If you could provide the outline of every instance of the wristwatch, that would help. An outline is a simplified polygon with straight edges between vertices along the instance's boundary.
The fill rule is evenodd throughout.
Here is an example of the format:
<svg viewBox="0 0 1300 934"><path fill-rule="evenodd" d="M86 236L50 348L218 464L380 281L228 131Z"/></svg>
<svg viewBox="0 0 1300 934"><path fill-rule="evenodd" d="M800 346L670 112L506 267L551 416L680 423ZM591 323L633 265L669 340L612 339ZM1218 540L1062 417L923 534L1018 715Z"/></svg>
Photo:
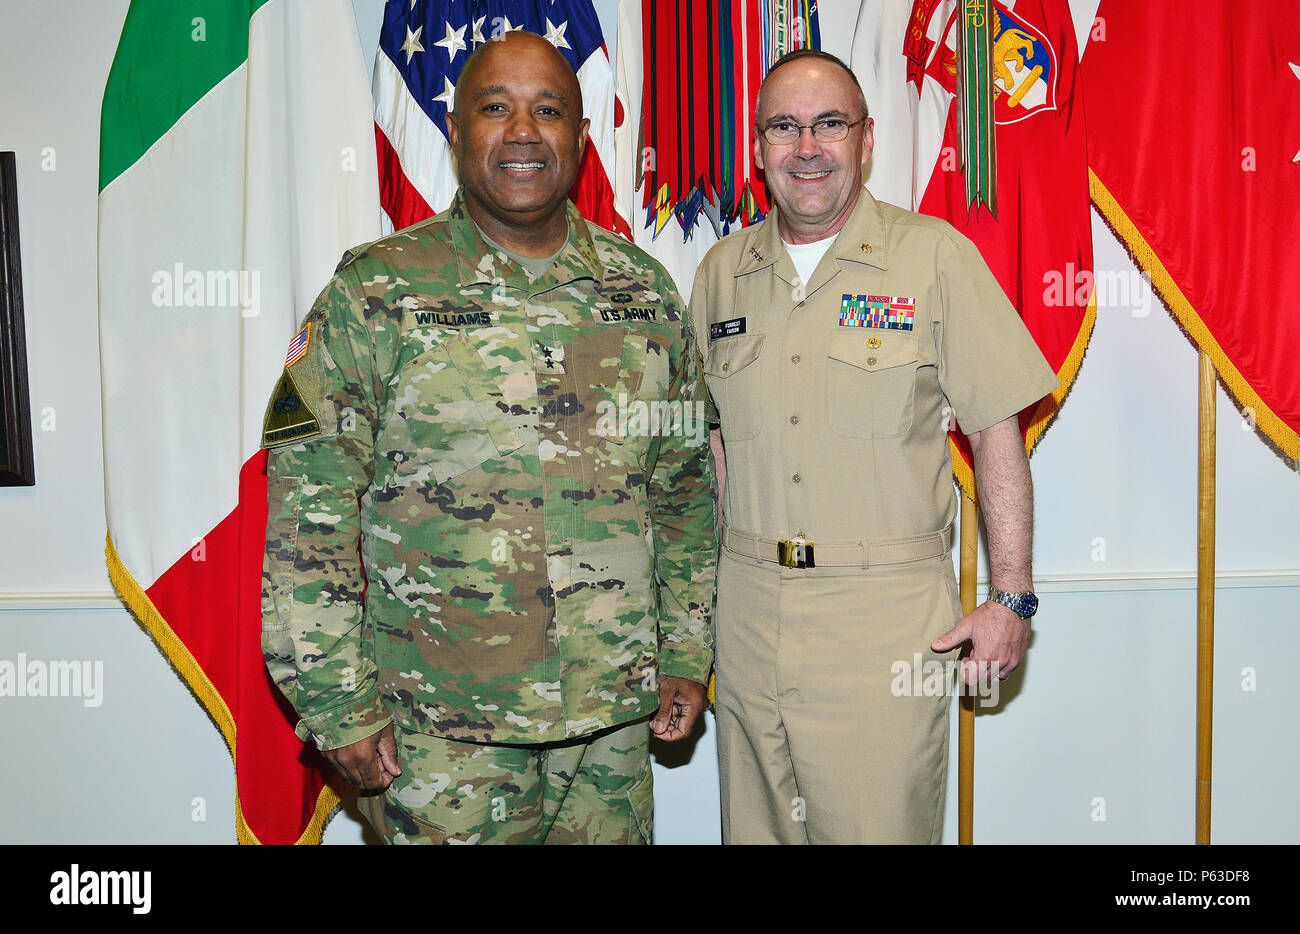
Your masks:
<svg viewBox="0 0 1300 934"><path fill-rule="evenodd" d="M1032 617L1037 611L1039 604L1037 596L1032 592L1025 592L1009 593L990 586L989 593L989 600L1002 604L1015 612L1020 619L1026 620Z"/></svg>

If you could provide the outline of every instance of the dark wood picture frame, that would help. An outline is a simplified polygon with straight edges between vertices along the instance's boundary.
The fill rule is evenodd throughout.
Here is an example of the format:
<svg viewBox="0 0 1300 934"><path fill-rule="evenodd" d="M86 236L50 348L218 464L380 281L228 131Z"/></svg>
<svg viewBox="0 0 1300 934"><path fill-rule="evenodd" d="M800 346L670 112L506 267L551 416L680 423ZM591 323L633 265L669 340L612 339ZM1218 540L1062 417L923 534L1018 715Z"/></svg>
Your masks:
<svg viewBox="0 0 1300 934"><path fill-rule="evenodd" d="M0 486L30 486L35 484L28 386L28 376L22 294L15 153L0 151Z"/></svg>

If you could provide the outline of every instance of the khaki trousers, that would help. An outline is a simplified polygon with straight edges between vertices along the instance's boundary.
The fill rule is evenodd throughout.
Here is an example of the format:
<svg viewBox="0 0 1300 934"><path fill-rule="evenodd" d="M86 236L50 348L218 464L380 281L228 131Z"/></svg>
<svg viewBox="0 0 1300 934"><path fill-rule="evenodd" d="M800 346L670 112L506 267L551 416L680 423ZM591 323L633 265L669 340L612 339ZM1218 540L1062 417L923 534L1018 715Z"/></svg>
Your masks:
<svg viewBox="0 0 1300 934"><path fill-rule="evenodd" d="M869 568L789 569L722 550L716 616L716 708L724 843L938 843L942 833L952 679L929 678L925 690L914 673L932 675L957 653L936 656L928 645L962 616L950 556Z"/></svg>

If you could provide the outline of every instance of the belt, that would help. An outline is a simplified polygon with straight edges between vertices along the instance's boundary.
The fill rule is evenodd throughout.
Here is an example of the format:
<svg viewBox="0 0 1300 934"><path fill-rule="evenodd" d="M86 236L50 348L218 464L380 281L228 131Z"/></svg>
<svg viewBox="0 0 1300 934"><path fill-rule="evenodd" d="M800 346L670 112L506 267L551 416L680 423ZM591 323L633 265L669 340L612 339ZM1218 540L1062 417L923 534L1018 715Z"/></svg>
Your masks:
<svg viewBox="0 0 1300 934"><path fill-rule="evenodd" d="M953 542L953 529L950 524L945 530L913 538L881 542L815 542L804 539L773 540L753 535L728 527L723 528L722 546L737 555L766 561L793 568L834 567L866 567L901 563L939 557L950 553Z"/></svg>

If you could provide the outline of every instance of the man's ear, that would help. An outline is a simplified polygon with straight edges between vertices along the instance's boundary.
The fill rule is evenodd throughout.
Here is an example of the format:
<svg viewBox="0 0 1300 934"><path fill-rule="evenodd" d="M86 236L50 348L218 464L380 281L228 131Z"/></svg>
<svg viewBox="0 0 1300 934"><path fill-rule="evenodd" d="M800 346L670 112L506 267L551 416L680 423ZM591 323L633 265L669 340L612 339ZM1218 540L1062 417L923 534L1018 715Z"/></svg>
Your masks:
<svg viewBox="0 0 1300 934"><path fill-rule="evenodd" d="M861 163L864 167L870 161L874 146L874 118L867 117L863 125L863 153Z"/></svg>
<svg viewBox="0 0 1300 934"><path fill-rule="evenodd" d="M580 122L578 136L578 152L581 155L585 148L588 139L590 122L589 118L583 118Z"/></svg>
<svg viewBox="0 0 1300 934"><path fill-rule="evenodd" d="M448 110L446 114L446 124L449 143L453 152L457 152L459 131L458 122L453 111Z"/></svg>
<svg viewBox="0 0 1300 934"><path fill-rule="evenodd" d="M762 158L761 149L761 136L757 129L754 128L752 141L754 162L757 169L765 169Z"/></svg>

